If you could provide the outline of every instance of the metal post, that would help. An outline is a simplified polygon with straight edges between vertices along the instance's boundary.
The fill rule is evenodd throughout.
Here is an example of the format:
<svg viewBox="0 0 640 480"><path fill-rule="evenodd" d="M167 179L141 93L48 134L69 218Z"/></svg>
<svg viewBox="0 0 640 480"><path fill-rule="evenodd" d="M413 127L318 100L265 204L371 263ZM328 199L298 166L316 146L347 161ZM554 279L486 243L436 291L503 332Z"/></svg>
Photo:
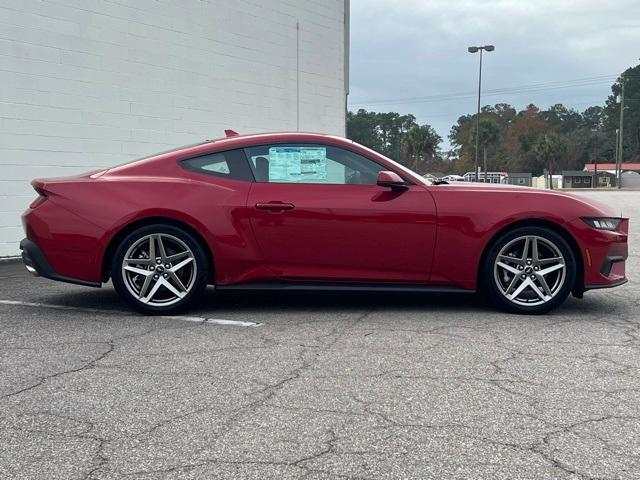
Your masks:
<svg viewBox="0 0 640 480"><path fill-rule="evenodd" d="M615 177L617 181L618 171L618 159L619 139L619 129L616 129L615 134L615 158L614 156L615 164Z"/></svg>
<svg viewBox="0 0 640 480"><path fill-rule="evenodd" d="M482 66L483 48L480 48L479 74L478 91L477 113L476 124L476 133L475 156L475 181L478 182L480 181L479 170L479 129L480 119L481 97ZM485 182L486 184L486 177Z"/></svg>
<svg viewBox="0 0 640 480"><path fill-rule="evenodd" d="M296 131L300 131L300 33L299 22L296 22Z"/></svg>
<svg viewBox="0 0 640 480"><path fill-rule="evenodd" d="M598 188L599 183L598 180L598 164L597 155L594 160L594 173L595 179L594 188Z"/></svg>
<svg viewBox="0 0 640 480"><path fill-rule="evenodd" d="M596 133L593 150L594 156L594 178L592 187L597 189L598 185L598 181L597 160L597 145L598 137Z"/></svg>
<svg viewBox="0 0 640 480"><path fill-rule="evenodd" d="M624 139L623 130L624 118L625 84L625 80L624 76L621 76L622 89L621 90L620 113L620 119L619 134L618 139L619 141L618 156L616 168L617 176L616 180L618 189L622 188L621 187L621 181L623 153L623 147Z"/></svg>
<svg viewBox="0 0 640 480"><path fill-rule="evenodd" d="M482 46L471 46L467 49L469 53L475 53L480 52L479 68L478 87L477 118L476 116L476 131L475 154L475 181L479 181L479 132L481 101L482 70L482 65L483 51L485 50L489 52L494 51L495 47L492 45L486 45ZM485 184L486 182L486 174L485 176Z"/></svg>
<svg viewBox="0 0 640 480"><path fill-rule="evenodd" d="M484 183L488 183L488 177L487 158L487 154L486 147L483 147L483 161L484 179Z"/></svg>

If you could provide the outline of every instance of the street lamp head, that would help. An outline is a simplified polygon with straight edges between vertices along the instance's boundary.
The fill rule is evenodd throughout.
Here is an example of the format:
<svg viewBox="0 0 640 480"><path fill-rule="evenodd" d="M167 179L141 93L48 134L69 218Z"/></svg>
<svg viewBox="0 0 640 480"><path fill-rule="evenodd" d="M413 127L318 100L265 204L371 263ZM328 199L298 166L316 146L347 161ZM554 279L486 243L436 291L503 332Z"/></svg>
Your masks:
<svg viewBox="0 0 640 480"><path fill-rule="evenodd" d="M472 47L468 47L468 52L471 53L475 53L479 51L479 49L478 47L470 46Z"/></svg>
<svg viewBox="0 0 640 480"><path fill-rule="evenodd" d="M494 45L487 45L483 47L485 51L486 51L490 52L495 50L495 49Z"/></svg>

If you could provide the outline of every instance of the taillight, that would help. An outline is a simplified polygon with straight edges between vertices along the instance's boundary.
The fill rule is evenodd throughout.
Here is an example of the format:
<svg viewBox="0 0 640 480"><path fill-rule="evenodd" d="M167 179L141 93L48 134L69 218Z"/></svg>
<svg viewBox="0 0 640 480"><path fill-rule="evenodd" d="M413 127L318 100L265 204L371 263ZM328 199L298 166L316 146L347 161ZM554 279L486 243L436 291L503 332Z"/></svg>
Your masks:
<svg viewBox="0 0 640 480"><path fill-rule="evenodd" d="M45 192L42 189L35 187L36 192L38 193L38 197L30 204L29 208L33 209L37 207L43 203L47 200L47 196Z"/></svg>

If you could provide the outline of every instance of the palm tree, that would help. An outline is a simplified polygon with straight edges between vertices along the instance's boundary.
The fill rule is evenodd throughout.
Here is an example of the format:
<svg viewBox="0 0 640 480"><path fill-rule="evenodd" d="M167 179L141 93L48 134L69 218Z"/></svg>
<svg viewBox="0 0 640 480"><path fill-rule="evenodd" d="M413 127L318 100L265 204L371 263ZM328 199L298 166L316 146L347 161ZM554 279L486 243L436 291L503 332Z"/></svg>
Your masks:
<svg viewBox="0 0 640 480"><path fill-rule="evenodd" d="M483 154L483 169L485 177L485 183L487 180L487 174L488 170L487 161L487 149L490 147L494 147L501 141L501 133L500 126L494 120L486 119L481 119L479 123L479 146L482 150ZM474 144L476 136L476 129L474 128L471 132L471 143Z"/></svg>
<svg viewBox="0 0 640 480"><path fill-rule="evenodd" d="M433 160L436 156L442 139L430 125L416 125L410 128L405 134L402 142L405 154L410 163L412 169L417 172L425 169L428 165L430 160Z"/></svg>
<svg viewBox="0 0 640 480"><path fill-rule="evenodd" d="M547 166L550 178L550 188L553 189L553 171L561 166L561 161L565 155L568 147L566 138L563 136L555 132L551 132L540 137L534 148L535 153L542 164Z"/></svg>

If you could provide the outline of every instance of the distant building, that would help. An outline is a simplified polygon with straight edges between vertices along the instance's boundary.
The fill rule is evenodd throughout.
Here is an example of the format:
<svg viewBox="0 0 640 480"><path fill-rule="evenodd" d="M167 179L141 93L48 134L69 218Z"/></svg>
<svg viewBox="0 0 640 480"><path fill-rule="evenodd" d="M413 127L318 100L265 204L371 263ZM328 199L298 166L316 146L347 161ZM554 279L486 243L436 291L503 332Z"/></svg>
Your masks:
<svg viewBox="0 0 640 480"><path fill-rule="evenodd" d="M620 164L623 172L629 171L633 172L640 173L640 163L627 162ZM616 163L598 163L597 168L598 172L605 171L614 174L616 173ZM590 164L585 164L584 171L590 172L594 172L597 165L592 163Z"/></svg>
<svg viewBox="0 0 640 480"><path fill-rule="evenodd" d="M500 184L507 183L507 179L508 175L507 172L486 172L486 176L484 172L480 171L479 178L479 182L485 182L485 177L487 183L496 183ZM468 172L463 175L465 181L475 182L476 180L475 172Z"/></svg>
<svg viewBox="0 0 640 480"><path fill-rule="evenodd" d="M427 173L423 175L424 178L432 182L438 181L440 179L434 175L435 174Z"/></svg>
<svg viewBox="0 0 640 480"><path fill-rule="evenodd" d="M424 175L423 177L431 181L438 181L444 179L442 178L446 176L447 175L441 172L432 172Z"/></svg>
<svg viewBox="0 0 640 480"><path fill-rule="evenodd" d="M550 188L549 183L550 178L548 174L545 174L532 178L532 186L536 188ZM561 188L563 175L555 174L552 176L552 180L553 188L556 189Z"/></svg>
<svg viewBox="0 0 640 480"><path fill-rule="evenodd" d="M615 172L603 171L598 170L597 179L594 178L593 182L595 187L600 188L605 188L614 187L617 185L616 180ZM637 175L636 172L629 171L628 173ZM591 174L595 177L595 172Z"/></svg>
<svg viewBox="0 0 640 480"><path fill-rule="evenodd" d="M532 173L508 173L507 182L508 184L526 186L532 187Z"/></svg>
<svg viewBox="0 0 640 480"><path fill-rule="evenodd" d="M454 182L461 181L465 181L464 177L460 175L454 174L443 176L441 180L448 182Z"/></svg>
<svg viewBox="0 0 640 480"><path fill-rule="evenodd" d="M640 188L640 173L633 171L624 171L621 175L621 186L624 188Z"/></svg>
<svg viewBox="0 0 640 480"><path fill-rule="evenodd" d="M593 175L591 173L584 171L562 171L562 188L592 188L592 179Z"/></svg>
<svg viewBox="0 0 640 480"><path fill-rule="evenodd" d="M562 171L562 182L563 188L594 188L594 173L586 171ZM614 187L616 183L615 175L611 172L598 170L598 178L596 184L597 188L603 188Z"/></svg>

